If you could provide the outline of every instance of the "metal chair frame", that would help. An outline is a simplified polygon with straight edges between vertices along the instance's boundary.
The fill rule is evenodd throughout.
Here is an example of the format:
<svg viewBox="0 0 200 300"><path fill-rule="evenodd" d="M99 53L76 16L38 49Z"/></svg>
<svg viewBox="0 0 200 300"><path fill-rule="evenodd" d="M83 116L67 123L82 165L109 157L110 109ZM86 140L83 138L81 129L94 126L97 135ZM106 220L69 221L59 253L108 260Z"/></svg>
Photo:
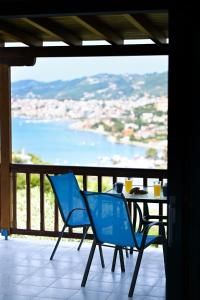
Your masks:
<svg viewBox="0 0 200 300"><path fill-rule="evenodd" d="M51 259L52 261L55 254L62 237L63 237L66 227L72 228L76 228L83 227L83 235L81 240L78 246L77 250L79 251L83 242L86 237L90 224L86 224L86 225L81 224L76 226L70 226L68 223L72 214L82 210L83 211L87 211L86 208L73 208L69 213L66 219L66 221L63 217L63 213L61 213L62 218L64 223L62 230L59 235L58 239L50 257L50 261ZM62 210L59 199L57 191L51 179L54 176L60 176L65 175L70 173L73 174L74 177L76 181L76 179L75 175L71 172L66 173L57 175L50 175L46 174L47 177L51 185L60 211ZM99 248L101 263L103 269L105 266L101 245L99 245ZM80 190L77 182L77 188L79 189L80 193L80 197L83 198L83 195ZM84 204L84 199L83 202Z"/></svg>
<svg viewBox="0 0 200 300"><path fill-rule="evenodd" d="M165 230L164 225L160 222L153 222L148 224L144 227L140 233L142 233L142 240L140 245L138 244L136 236L136 232L133 231L133 227L134 226L130 226L131 230L131 234L133 235L134 246L134 250L138 251L138 254L135 267L133 274L128 296L132 297L133 295L140 266L144 250L150 245L152 244L151 242L147 243L146 242L147 237L150 229L154 226L160 225L161 230L161 234L155 237L154 241L158 240L162 241L163 249L164 262L165 268L165 274L166 272L166 261L167 241L165 235ZM112 265L112 271L114 272L116 261L117 253L119 250L121 269L123 273L125 271L123 255L122 249L127 249L127 247L123 247L119 245L107 245L100 241L97 235L95 226L92 215L90 211L89 205L88 203L87 196L83 191L83 195L91 224L92 230L93 228L94 240L90 252L89 256L83 277L81 285L83 288L86 284L86 283L93 258L95 251L97 245L113 247L115 248L114 253ZM125 198L123 194L121 194L121 199L124 203L126 209L128 221L132 225L130 216L127 204ZM113 198L117 196L109 193L101 193L102 195L106 194ZM141 229L141 224L143 226L142 219L138 228ZM93 193L93 195L100 194L100 193ZM88 196L92 196L92 192ZM141 219L141 214L139 214L139 215Z"/></svg>

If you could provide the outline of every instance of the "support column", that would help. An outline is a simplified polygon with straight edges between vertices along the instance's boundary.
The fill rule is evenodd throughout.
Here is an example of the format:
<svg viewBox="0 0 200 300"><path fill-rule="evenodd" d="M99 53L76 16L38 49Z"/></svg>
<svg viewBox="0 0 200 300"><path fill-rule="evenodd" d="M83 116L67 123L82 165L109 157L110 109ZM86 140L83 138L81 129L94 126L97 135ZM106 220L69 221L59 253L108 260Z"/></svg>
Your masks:
<svg viewBox="0 0 200 300"><path fill-rule="evenodd" d="M0 224L1 234L4 235L6 240L10 230L11 220L11 181L10 164L12 160L11 134L11 91L10 66L4 64L0 64Z"/></svg>
<svg viewBox="0 0 200 300"><path fill-rule="evenodd" d="M199 236L200 220L199 216L200 208L199 190L200 174L200 140L199 93L200 47L200 29L199 16L196 1L192 0L186 2L175 1L177 6L171 10L170 19L170 38L169 77L168 138L168 156L169 198L171 209L171 213L169 221L171 230L169 247L167 253L167 300L192 300L199 299L200 291L200 286L199 281L200 275L200 257ZM190 26L187 25L192 23L192 31Z"/></svg>

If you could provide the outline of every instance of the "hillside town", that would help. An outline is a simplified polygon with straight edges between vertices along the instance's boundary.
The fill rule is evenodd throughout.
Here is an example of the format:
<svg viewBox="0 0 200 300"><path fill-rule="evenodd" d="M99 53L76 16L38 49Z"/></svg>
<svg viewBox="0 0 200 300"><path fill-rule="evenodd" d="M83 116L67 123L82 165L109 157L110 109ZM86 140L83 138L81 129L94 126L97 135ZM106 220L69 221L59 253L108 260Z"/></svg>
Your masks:
<svg viewBox="0 0 200 300"><path fill-rule="evenodd" d="M151 97L147 95L134 101L128 100L72 100L71 99L61 100L50 99L42 100L34 99L12 100L12 113L13 117L20 117L35 121L39 120L45 122L59 120L70 122L70 127L75 130L82 130L91 131L106 135L109 141L116 143L131 144L136 144L144 146L151 149L156 149L164 154L157 158L157 164L162 167L166 165L167 133L167 97ZM115 163L120 164L120 159L115 159ZM156 154L154 154L154 159L156 158Z"/></svg>
<svg viewBox="0 0 200 300"><path fill-rule="evenodd" d="M121 100L115 101L117 100L94 100L82 101L66 100L62 101L51 99L46 100L28 99L12 101L12 111L13 117L22 117L37 120L61 120L72 121L71 126L77 130L92 130L103 134L107 134L112 141L123 143L132 143L137 142L148 143L150 142L166 140L167 126L167 97L160 97L158 98L142 98L137 101Z"/></svg>

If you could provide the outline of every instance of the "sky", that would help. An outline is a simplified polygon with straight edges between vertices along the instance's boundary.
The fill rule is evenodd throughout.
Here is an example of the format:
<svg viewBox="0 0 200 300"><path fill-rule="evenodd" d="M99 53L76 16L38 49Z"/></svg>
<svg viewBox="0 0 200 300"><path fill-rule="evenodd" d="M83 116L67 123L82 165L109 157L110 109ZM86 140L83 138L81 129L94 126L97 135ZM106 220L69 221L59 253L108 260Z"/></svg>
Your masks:
<svg viewBox="0 0 200 300"><path fill-rule="evenodd" d="M57 80L70 80L82 77L95 75L101 73L122 74L126 73L133 74L141 74L157 72L160 73L168 70L168 56L160 55L155 56L143 56L109 57L76 57L56 58L52 57L46 58L37 58L36 63L33 67L11 67L11 78L12 82L22 80L30 79L47 82ZM153 44L151 40L130 40L125 42L125 44ZM95 44L102 45L109 44L104 41L87 41L82 44L89 45ZM61 42L45 42L43 46L62 46L66 44ZM25 46L23 43L7 43L7 47L14 47Z"/></svg>
<svg viewBox="0 0 200 300"><path fill-rule="evenodd" d="M121 74L128 73L133 74L135 73L140 74L156 72L163 72L168 70L168 56L148 56L132 57L128 57L113 57L77 58L37 58L36 64L32 67L12 67L11 72L11 79L13 82L18 80L31 79L47 82L57 80L70 80L81 77L94 75L100 73L104 73Z"/></svg>
<svg viewBox="0 0 200 300"><path fill-rule="evenodd" d="M86 76L90 76L102 73L122 74L126 73L135 74L133 73L142 74L156 72L160 73L168 70L168 56L129 56L125 57L99 57L55 58L37 58L35 66L29 67L11 67L11 78L12 82L22 80L31 79L46 82L57 80L70 80L81 77ZM20 43L10 43L9 47L10 46L20 46ZM59 43L47 43L47 45L59 45ZM140 40L140 43L146 42L147 41ZM106 44L100 41L98 44ZM133 41L134 44L138 42Z"/></svg>

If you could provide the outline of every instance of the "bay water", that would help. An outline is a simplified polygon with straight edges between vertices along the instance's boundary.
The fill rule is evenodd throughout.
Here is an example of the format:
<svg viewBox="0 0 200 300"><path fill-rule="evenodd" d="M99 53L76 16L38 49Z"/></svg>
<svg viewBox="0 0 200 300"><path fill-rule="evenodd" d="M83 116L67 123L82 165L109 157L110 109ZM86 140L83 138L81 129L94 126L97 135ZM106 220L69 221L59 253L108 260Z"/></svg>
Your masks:
<svg viewBox="0 0 200 300"><path fill-rule="evenodd" d="M108 140L106 135L95 133L90 131L76 130L70 128L70 123L65 121L51 121L33 120L16 117L12 117L12 147L14 152L19 151L23 151L26 153L32 153L39 156L44 162L57 165L98 166L113 166L117 160L119 160L123 157L131 160L132 159L137 156L145 156L146 148L138 146L125 144L114 143Z"/></svg>

